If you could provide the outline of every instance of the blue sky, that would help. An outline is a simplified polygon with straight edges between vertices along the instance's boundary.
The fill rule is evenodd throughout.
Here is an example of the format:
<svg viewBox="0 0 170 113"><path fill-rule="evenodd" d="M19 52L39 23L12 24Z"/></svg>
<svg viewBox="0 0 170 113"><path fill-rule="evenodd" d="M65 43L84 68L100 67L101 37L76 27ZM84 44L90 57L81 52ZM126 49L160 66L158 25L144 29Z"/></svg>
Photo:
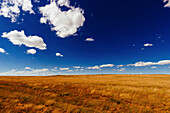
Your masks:
<svg viewBox="0 0 170 113"><path fill-rule="evenodd" d="M139 73L148 74L169 74L170 72L170 24L170 2L167 0L157 0L153 1L149 0L138 1L134 0L129 1L125 0L118 1L114 0L107 0L103 1L97 0L51 0L23 0L22 2L18 0L1 0L0 9L0 75L44 75L67 74L141 74Z"/></svg>

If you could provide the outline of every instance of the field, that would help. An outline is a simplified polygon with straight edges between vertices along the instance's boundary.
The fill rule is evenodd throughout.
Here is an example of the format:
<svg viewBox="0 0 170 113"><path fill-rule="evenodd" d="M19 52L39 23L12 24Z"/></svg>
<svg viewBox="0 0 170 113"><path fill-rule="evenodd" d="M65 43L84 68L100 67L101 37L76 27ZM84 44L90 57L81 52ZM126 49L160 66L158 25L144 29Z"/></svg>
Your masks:
<svg viewBox="0 0 170 113"><path fill-rule="evenodd" d="M0 113L170 113L170 75L76 75L74 76L59 76L37 77L0 77Z"/></svg>

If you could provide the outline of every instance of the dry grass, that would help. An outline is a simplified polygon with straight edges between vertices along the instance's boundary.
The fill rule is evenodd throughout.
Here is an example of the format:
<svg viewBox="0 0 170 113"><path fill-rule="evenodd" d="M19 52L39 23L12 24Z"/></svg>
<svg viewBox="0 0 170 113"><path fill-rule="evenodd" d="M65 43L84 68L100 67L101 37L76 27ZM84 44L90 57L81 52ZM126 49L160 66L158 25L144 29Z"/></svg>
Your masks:
<svg viewBox="0 0 170 113"><path fill-rule="evenodd" d="M38 77L0 77L0 113L64 113L114 113L112 112L119 113L123 112L128 113L166 113L170 112L170 75L81 75L77 76L60 76Z"/></svg>

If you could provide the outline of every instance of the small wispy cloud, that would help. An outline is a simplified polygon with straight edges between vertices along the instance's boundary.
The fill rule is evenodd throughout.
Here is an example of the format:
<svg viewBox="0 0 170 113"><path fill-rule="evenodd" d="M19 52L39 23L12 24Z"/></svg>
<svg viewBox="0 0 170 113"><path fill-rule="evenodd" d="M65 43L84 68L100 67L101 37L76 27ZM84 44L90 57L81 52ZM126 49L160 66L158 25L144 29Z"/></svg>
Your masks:
<svg viewBox="0 0 170 113"><path fill-rule="evenodd" d="M113 64L104 64L99 66L102 68L107 67L113 67L115 65Z"/></svg>
<svg viewBox="0 0 170 113"><path fill-rule="evenodd" d="M150 68L155 69L158 68L156 67L158 66L154 66Z"/></svg>
<svg viewBox="0 0 170 113"><path fill-rule="evenodd" d="M73 70L68 70L65 72L73 72Z"/></svg>
<svg viewBox="0 0 170 113"><path fill-rule="evenodd" d="M56 53L56 56L62 57L64 56L60 53Z"/></svg>
<svg viewBox="0 0 170 113"><path fill-rule="evenodd" d="M31 70L31 68L29 67L25 67L25 70Z"/></svg>
<svg viewBox="0 0 170 113"><path fill-rule="evenodd" d="M84 69L80 69L80 71L84 71Z"/></svg>
<svg viewBox="0 0 170 113"><path fill-rule="evenodd" d="M94 66L92 67L87 67L87 69L95 69L100 70L100 67L98 66Z"/></svg>
<svg viewBox="0 0 170 113"><path fill-rule="evenodd" d="M73 66L73 68L74 68L78 69L82 67L78 66Z"/></svg>
<svg viewBox="0 0 170 113"><path fill-rule="evenodd" d="M95 40L92 38L88 38L84 41L90 41L91 42Z"/></svg>
<svg viewBox="0 0 170 113"><path fill-rule="evenodd" d="M2 48L0 48L0 52L2 53L6 53L6 51Z"/></svg>
<svg viewBox="0 0 170 113"><path fill-rule="evenodd" d="M36 50L34 49L29 49L28 51L27 49L27 54L36 54Z"/></svg>
<svg viewBox="0 0 170 113"><path fill-rule="evenodd" d="M123 65L118 65L115 67L119 68L125 66Z"/></svg>
<svg viewBox="0 0 170 113"><path fill-rule="evenodd" d="M154 45L153 44L147 43L143 45L146 47L150 47Z"/></svg>
<svg viewBox="0 0 170 113"><path fill-rule="evenodd" d="M121 68L121 69L116 70L119 71L121 72L125 70L125 68Z"/></svg>
<svg viewBox="0 0 170 113"><path fill-rule="evenodd" d="M57 71L57 67L53 67L55 68L51 69L51 71Z"/></svg>
<svg viewBox="0 0 170 113"><path fill-rule="evenodd" d="M131 66L135 66L135 64L127 64L127 67Z"/></svg>
<svg viewBox="0 0 170 113"><path fill-rule="evenodd" d="M65 71L65 70L69 70L71 68L60 68L60 70Z"/></svg>
<svg viewBox="0 0 170 113"><path fill-rule="evenodd" d="M141 50L144 50L144 48L141 48Z"/></svg>

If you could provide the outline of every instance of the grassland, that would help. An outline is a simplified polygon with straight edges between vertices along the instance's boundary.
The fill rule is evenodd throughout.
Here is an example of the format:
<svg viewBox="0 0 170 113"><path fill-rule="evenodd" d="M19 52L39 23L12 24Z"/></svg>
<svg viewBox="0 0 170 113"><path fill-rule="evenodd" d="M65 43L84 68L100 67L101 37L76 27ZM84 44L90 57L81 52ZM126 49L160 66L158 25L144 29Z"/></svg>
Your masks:
<svg viewBox="0 0 170 113"><path fill-rule="evenodd" d="M77 76L60 76L38 77L0 77L0 113L63 113L170 113L170 75L81 75Z"/></svg>

